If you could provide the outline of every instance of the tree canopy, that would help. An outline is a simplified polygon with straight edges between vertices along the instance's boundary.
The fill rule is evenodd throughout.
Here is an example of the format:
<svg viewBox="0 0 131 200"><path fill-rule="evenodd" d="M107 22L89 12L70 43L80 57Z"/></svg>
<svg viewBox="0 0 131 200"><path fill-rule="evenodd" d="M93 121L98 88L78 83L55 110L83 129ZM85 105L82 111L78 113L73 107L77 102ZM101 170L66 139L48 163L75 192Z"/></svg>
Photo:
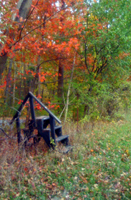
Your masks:
<svg viewBox="0 0 131 200"><path fill-rule="evenodd" d="M0 58L0 79L1 83L0 90L1 103L13 107L18 103L17 99L22 100L29 90L33 92L40 98L47 103L50 108L54 109L61 114L68 111L68 116L76 120L76 114L81 118L87 115L94 119L108 115L113 115L120 108L127 108L130 103L130 45L131 39L130 35L131 27L131 17L130 12L131 6L131 2L128 0L111 1L113 0L89 1L79 0L73 1L62 0L58 1L52 0L48 1L38 0L29 1L21 0L17 1L5 0L0 2Z"/></svg>

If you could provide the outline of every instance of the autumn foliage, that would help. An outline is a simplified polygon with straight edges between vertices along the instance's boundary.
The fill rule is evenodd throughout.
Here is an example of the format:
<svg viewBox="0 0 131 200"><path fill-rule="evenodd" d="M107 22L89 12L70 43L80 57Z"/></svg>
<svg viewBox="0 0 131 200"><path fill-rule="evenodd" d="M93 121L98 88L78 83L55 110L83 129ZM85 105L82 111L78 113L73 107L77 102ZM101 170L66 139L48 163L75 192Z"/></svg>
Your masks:
<svg viewBox="0 0 131 200"><path fill-rule="evenodd" d="M40 99L48 104L50 108L58 108L58 113L69 106L73 117L80 108L80 118L95 111L97 117L103 112L99 106L94 107L97 103L94 97L100 95L99 100L104 102L103 100L107 94L105 92L107 88L112 88L110 92L113 94L114 88L117 90L116 82L124 81L128 80L128 74L130 70L130 46L128 45L130 40L129 34L128 15L128 11L130 8L130 2L123 4L122 0L113 2L104 0L100 2L94 1L89 3L82 0L71 1L63 0L58 1L52 0L48 1L38 0L29 1L28 10L27 14L21 15L22 12L18 6L17 1L3 0L0 3L0 9L1 13L0 18L1 22L0 39L0 61L1 67L0 72L1 80L0 91L1 103L6 101L9 106L14 106L23 99L30 89L36 96L40 96ZM121 14L121 7L126 10L127 8L127 13ZM104 113L108 112L107 105L103 105L106 107ZM113 101L108 99L107 104ZM110 85L112 83L115 85Z"/></svg>

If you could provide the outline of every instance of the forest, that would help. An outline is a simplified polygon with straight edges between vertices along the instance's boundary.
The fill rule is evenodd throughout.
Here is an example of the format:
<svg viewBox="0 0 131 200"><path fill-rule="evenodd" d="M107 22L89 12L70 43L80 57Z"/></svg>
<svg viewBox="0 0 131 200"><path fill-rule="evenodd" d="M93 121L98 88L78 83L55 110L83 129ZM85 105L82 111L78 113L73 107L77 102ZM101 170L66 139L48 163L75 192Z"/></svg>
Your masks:
<svg viewBox="0 0 131 200"><path fill-rule="evenodd" d="M131 106L131 0L125 0L10 0L1 0L0 3L0 195L2 200L38 200L110 200L114 199L125 200L131 199L131 113L130 115ZM57 145L55 136L52 137L53 134L62 137L69 137L69 142L71 149L69 152L63 153L61 145ZM44 118L39 118L39 115L45 115L46 110L49 114L49 118L45 118L45 126L42 123L42 132L40 128L40 123ZM53 133L56 128L54 118L58 123L62 123L62 135L58 131ZM31 127L28 122L33 122L30 120L34 120L33 135L32 139L27 133L31 133ZM36 145L34 142L38 135L44 138ZM19 125L19 116L25 124ZM50 122L50 129L46 130L47 126L46 122ZM16 126L8 123L16 120ZM28 130L24 129L24 125L29 126ZM42 136L49 133L49 138ZM24 101L25 106L20 108ZM34 110L30 109L34 106Z"/></svg>
<svg viewBox="0 0 131 200"><path fill-rule="evenodd" d="M11 116L14 111L22 101L29 91L33 92L36 96L65 121L69 118L74 121L84 119L88 121L100 119L109 119L113 117L118 118L120 117L119 111L128 110L130 106L130 99L131 95L130 90L130 44L131 18L130 13L131 3L127 0L114 1L110 0L94 1L69 1L64 0L58 1L52 0L47 2L42 0L34 1L29 0L25 1L20 0L17 5L17 1L2 0L0 4L0 101L1 107L0 116ZM39 110L40 108L36 106L36 110Z"/></svg>

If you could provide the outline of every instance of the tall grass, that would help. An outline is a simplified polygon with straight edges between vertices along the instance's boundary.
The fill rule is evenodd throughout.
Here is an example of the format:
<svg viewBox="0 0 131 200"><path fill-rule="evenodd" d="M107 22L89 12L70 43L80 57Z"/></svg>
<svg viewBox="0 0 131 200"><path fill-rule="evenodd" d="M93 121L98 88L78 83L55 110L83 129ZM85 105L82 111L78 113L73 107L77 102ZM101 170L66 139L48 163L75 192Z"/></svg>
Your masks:
<svg viewBox="0 0 131 200"><path fill-rule="evenodd" d="M27 151L22 150L18 152L17 142L5 141L1 142L0 165L0 189L1 199L23 199L35 199L44 200L49 199L53 200L62 199L96 200L113 199L131 199L131 129L130 116L126 116L126 120L115 122L105 123L107 122L85 123L76 124L69 122L63 123L63 132L70 135L70 144L73 145L73 150L66 154L59 153L59 147L57 147L55 151L47 150L45 143L41 141L37 148L37 150L33 148Z"/></svg>

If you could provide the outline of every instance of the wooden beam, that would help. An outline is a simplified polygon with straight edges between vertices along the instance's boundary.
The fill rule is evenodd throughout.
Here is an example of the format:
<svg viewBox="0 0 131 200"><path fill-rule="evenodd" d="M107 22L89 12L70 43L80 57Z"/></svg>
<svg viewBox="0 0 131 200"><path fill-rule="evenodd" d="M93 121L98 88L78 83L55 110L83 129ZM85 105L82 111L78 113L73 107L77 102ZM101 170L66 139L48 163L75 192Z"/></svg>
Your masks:
<svg viewBox="0 0 131 200"><path fill-rule="evenodd" d="M30 95L43 107L49 114L51 116L60 124L61 124L61 121L48 109L38 98L34 96L32 92L29 92L29 96Z"/></svg>
<svg viewBox="0 0 131 200"><path fill-rule="evenodd" d="M18 119L16 118L20 115L19 114L22 110L25 104L29 97L29 92L27 95L20 106L17 110L16 114L14 115L10 123L11 125L13 123L15 119Z"/></svg>

